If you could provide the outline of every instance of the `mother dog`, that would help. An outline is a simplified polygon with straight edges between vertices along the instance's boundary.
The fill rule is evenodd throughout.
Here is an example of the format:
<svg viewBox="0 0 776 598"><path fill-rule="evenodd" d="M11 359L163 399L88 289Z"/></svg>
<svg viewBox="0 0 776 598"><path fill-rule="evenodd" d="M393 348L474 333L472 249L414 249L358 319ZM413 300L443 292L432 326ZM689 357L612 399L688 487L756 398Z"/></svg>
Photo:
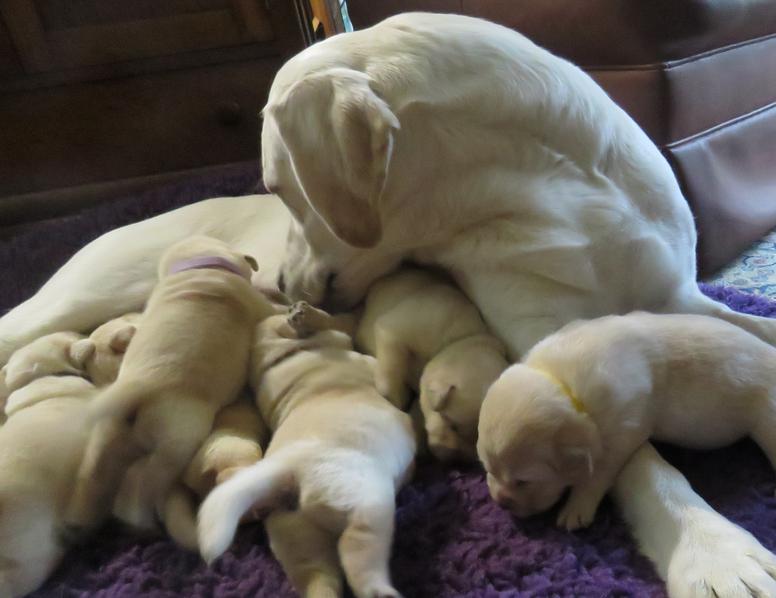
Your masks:
<svg viewBox="0 0 776 598"><path fill-rule="evenodd" d="M369 30L333 37L306 50L287 63L276 76L264 114L262 142L264 183L277 197L209 200L105 235L79 252L35 296L0 319L0 364L20 343L59 329L87 329L113 316L140 308L153 283L153 264L161 251L181 237L195 233L213 235L258 258L267 283L278 277L292 297L347 306L357 303L371 282L407 259L448 269L516 359L536 342L572 319L639 310L715 314L776 344L776 322L736 314L702 296L695 285L695 232L692 218L668 164L638 126L579 69L541 49L513 31L480 20L456 16L409 14L390 19ZM614 493L644 552L654 560L673 597L776 595L776 559L747 532L725 520L691 490L686 480L647 445L635 455L620 477Z"/></svg>

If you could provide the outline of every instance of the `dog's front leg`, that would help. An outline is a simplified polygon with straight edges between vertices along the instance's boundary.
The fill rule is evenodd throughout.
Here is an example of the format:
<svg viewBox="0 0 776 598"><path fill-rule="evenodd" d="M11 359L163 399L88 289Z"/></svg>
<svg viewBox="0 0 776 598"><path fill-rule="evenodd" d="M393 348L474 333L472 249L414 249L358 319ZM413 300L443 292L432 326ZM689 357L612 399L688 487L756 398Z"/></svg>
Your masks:
<svg viewBox="0 0 776 598"><path fill-rule="evenodd" d="M663 460L651 445L646 443L632 455L616 480L614 495L642 550L655 564L659 575L666 580L670 598L685 598L703 596L726 598L734 596L776 596L776 557L762 546L750 533L724 518L694 492L682 474Z"/></svg>

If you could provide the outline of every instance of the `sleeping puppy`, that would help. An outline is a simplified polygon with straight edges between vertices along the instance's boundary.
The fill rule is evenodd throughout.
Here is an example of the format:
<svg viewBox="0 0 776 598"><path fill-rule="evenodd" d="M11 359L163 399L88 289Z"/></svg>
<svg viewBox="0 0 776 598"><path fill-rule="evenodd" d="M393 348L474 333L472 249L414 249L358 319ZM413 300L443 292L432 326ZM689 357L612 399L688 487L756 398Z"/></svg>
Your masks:
<svg viewBox="0 0 776 598"><path fill-rule="evenodd" d="M357 598L394 597L399 595L390 582L389 559L394 525L395 492L411 475L415 444L410 418L379 395L374 385L374 359L352 351L351 338L339 330L310 331L320 312L305 304L296 304L287 315L269 318L259 325L253 357L251 380L262 415L274 434L263 460L241 471L215 489L204 501L199 514L199 537L202 554L209 563L223 553L231 543L240 518L249 510L270 511L266 525L272 549L296 589L304 596L342 596L342 571ZM298 331L312 334L304 338Z"/></svg>
<svg viewBox="0 0 776 598"><path fill-rule="evenodd" d="M85 364L87 373L92 382L97 386L103 386L116 379L121 362L129 344L135 333L141 314L132 312L111 320L97 327L89 336L89 340L94 346L93 352L86 357Z"/></svg>
<svg viewBox="0 0 776 598"><path fill-rule="evenodd" d="M658 315L636 312L571 324L538 344L520 364L510 367L488 391L480 416L478 451L488 473L488 484L493 498L522 517L545 510L557 501L564 489L571 485L571 492L558 518L558 524L570 530L590 525L601 500L632 453L650 438L694 449L719 448L748 435L758 443L776 467L776 349L738 327L715 318L692 315Z"/></svg>
<svg viewBox="0 0 776 598"><path fill-rule="evenodd" d="M127 352L117 380L93 404L91 410L96 423L78 475L76 491L68 512L68 521L75 526L83 525L97 505L115 496L113 512L121 520L138 529L155 530L156 515L163 510L169 492L211 430L215 413L236 398L246 379L251 340L256 323L272 311L270 304L250 284L251 271L257 269L255 260L210 237L193 236L172 246L162 257L159 264L159 281L149 300ZM115 457L128 445L134 445L146 455L131 464Z"/></svg>
<svg viewBox="0 0 776 598"><path fill-rule="evenodd" d="M87 405L98 391L85 377L84 366L75 357L86 345L84 336L61 332L42 337L14 353L8 365L12 390L5 408L9 418L0 430L0 596L21 596L37 589L56 567L67 547L66 530L63 521L64 511L73 488L75 477L88 436ZM102 379L108 379L111 372L95 369ZM107 513L94 512L95 522Z"/></svg>
<svg viewBox="0 0 776 598"><path fill-rule="evenodd" d="M73 332L58 332L41 337L14 353L2 370L4 381L4 385L8 394L27 385L32 381L45 375L82 375L85 368L85 362L93 355L95 348L84 336Z"/></svg>
<svg viewBox="0 0 776 598"><path fill-rule="evenodd" d="M215 417L212 431L186 468L180 480L171 491L164 505L164 512L160 514L167 532L177 544L191 551L198 551L196 524L196 512L198 504L215 486L228 479L238 471L260 460L270 434L252 398L243 394L238 400L220 410Z"/></svg>
<svg viewBox="0 0 776 598"><path fill-rule="evenodd" d="M405 410L409 399L409 387L419 391L419 401L429 448L433 455L442 460L457 458L475 460L478 415L486 390L508 365L503 344L490 334L477 309L455 285L432 273L418 269L404 269L377 282L370 288L356 335L357 346L377 358L376 383L378 390L396 406Z"/></svg>

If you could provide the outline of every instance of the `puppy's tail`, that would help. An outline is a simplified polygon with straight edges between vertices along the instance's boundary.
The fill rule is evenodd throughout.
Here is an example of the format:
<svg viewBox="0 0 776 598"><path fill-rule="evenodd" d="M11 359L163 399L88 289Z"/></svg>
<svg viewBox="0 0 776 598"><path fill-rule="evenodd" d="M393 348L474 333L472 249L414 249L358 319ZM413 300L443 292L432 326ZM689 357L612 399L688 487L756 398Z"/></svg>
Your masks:
<svg viewBox="0 0 776 598"><path fill-rule="evenodd" d="M141 380L126 381L120 380L107 387L89 403L89 418L93 422L106 418L110 418L118 420L126 420L134 413L153 391L152 387Z"/></svg>
<svg viewBox="0 0 776 598"><path fill-rule="evenodd" d="M241 518L252 507L263 511L275 508L287 497L298 493L298 486L288 458L284 458L281 454L276 454L241 470L210 493L200 507L198 518L198 542L200 551L206 562L210 563L226 551L232 541Z"/></svg>

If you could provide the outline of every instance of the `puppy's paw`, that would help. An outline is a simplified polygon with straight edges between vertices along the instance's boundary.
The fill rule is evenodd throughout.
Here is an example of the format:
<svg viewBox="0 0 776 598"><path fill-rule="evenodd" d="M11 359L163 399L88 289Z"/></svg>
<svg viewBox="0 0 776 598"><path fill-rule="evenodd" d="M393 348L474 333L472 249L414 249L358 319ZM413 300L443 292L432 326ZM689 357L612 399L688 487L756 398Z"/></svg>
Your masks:
<svg viewBox="0 0 776 598"><path fill-rule="evenodd" d="M767 550L748 532L714 512L699 509L688 512L688 524L681 536L679 544L672 554L668 566L667 580L668 594L673 598L719 598L776 596L776 556Z"/></svg>
<svg viewBox="0 0 776 598"><path fill-rule="evenodd" d="M572 491L569 497L560 512L556 522L557 526L570 531L588 527L593 522L599 503L594 497L580 493Z"/></svg>

